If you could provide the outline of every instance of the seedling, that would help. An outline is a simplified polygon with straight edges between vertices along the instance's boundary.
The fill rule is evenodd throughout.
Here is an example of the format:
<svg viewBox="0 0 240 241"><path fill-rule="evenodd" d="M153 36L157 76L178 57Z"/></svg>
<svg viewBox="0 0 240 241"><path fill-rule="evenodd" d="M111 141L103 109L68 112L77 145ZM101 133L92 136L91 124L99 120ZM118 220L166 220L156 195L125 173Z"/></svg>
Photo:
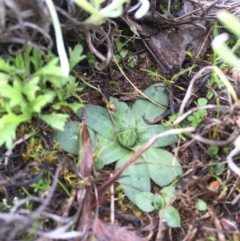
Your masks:
<svg viewBox="0 0 240 241"><path fill-rule="evenodd" d="M201 199L197 199L196 202L196 206L199 211L206 211L208 207L207 206L206 202Z"/></svg>
<svg viewBox="0 0 240 241"><path fill-rule="evenodd" d="M31 187L35 188L32 190L35 192L37 192L41 191L45 192L49 190L50 186L50 181L46 179L43 178L39 180L39 181L32 184L31 183Z"/></svg>
<svg viewBox="0 0 240 241"><path fill-rule="evenodd" d="M115 53L114 54L115 60L116 58L117 63L121 63L122 60L126 58L127 59L127 63L130 68L132 68L136 66L137 62L137 55L135 55L126 48L126 46L129 42L130 41L134 40L134 36L133 36L125 42L122 42L119 38L114 40L117 49Z"/></svg>
<svg viewBox="0 0 240 241"><path fill-rule="evenodd" d="M207 111L205 110L198 110L188 117L188 121L190 121L192 127L196 127L201 123L203 118L207 115ZM203 106L207 104L207 99L205 98L199 98L197 102L198 102L199 106Z"/></svg>
<svg viewBox="0 0 240 241"><path fill-rule="evenodd" d="M169 227L181 227L181 222L180 215L177 209L172 206L171 205L175 198L175 189L173 186L169 186L163 188L160 193L161 194L157 193L154 194L150 192L142 192L136 195L135 198L136 204L142 211L146 212L150 212L156 210L158 211L159 215L160 218L164 218L166 221Z"/></svg>
<svg viewBox="0 0 240 241"><path fill-rule="evenodd" d="M208 149L208 151L212 156L213 154L213 157L210 162L217 165L211 166L210 171L211 175L217 179L219 182L220 180L218 176L220 176L223 172L225 168L225 165L223 164L216 164L222 159L218 156L219 148L219 147L214 145L210 145Z"/></svg>

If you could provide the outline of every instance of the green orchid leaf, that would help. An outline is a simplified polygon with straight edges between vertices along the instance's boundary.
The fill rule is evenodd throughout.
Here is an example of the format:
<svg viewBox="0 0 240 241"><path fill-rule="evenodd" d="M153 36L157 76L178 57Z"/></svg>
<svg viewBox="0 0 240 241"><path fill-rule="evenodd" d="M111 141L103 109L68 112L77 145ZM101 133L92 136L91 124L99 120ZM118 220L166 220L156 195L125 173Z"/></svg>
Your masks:
<svg viewBox="0 0 240 241"><path fill-rule="evenodd" d="M130 152L128 150L120 145L118 141L112 141L108 139L108 142L106 139L105 142L104 142L100 140L99 143L100 147L98 147L100 153L98 157L97 156L97 160L101 159L105 165L112 163L118 160Z"/></svg>
<svg viewBox="0 0 240 241"><path fill-rule="evenodd" d="M127 111L130 109L128 105L124 102L119 100L119 99L113 97L109 97L109 102L114 104L116 108L115 111L118 115L122 115Z"/></svg>
<svg viewBox="0 0 240 241"><path fill-rule="evenodd" d="M180 215L177 209L172 206L170 206L165 209L163 209L159 211L159 215L160 217L165 219L169 227L174 227L172 228L181 227L181 220Z"/></svg>
<svg viewBox="0 0 240 241"><path fill-rule="evenodd" d="M224 172L225 168L225 164L221 163L217 163L220 161L216 160L211 160L210 163L212 164L216 164L210 167L210 173L214 176L219 176Z"/></svg>
<svg viewBox="0 0 240 241"><path fill-rule="evenodd" d="M136 141L137 137L135 129L133 130L129 129L131 130L127 130L122 132L118 134L118 140L121 144L122 146L126 147L130 147L134 145Z"/></svg>
<svg viewBox="0 0 240 241"><path fill-rule="evenodd" d="M111 140L114 140L115 136L115 133L112 121L109 114L107 109L99 106L93 105L86 105L86 113L87 117L86 118L87 126L94 130L95 131L99 134ZM81 120L82 116L82 109L79 109L77 112L77 115Z"/></svg>
<svg viewBox="0 0 240 241"><path fill-rule="evenodd" d="M153 194L150 192L142 192L140 193L139 193L134 197L136 205L143 211L146 212L152 212L155 208L153 204L154 200L154 194Z"/></svg>
<svg viewBox="0 0 240 241"><path fill-rule="evenodd" d="M124 113L123 114L116 112L117 113L112 112L112 116L114 121L114 125L117 132L122 132L126 131L130 129L136 129L136 124L134 116L132 114L130 109L129 109Z"/></svg>
<svg viewBox="0 0 240 241"><path fill-rule="evenodd" d="M157 193L154 194L153 204L156 210L158 210L162 209L165 205L165 201L163 197Z"/></svg>
<svg viewBox="0 0 240 241"><path fill-rule="evenodd" d="M160 125L149 125L146 123L141 123L138 127L136 132L138 139L137 137L137 141L139 144L143 144L148 141L154 136L163 132L167 130L169 130L172 128L169 128L159 124ZM177 136L175 135L169 135L171 136L166 136L158 139L153 145L153 147L162 147L170 145L177 142Z"/></svg>
<svg viewBox="0 0 240 241"><path fill-rule="evenodd" d="M79 154L79 128L81 123L79 122L74 121L72 122L66 122L63 131L59 130L58 129L54 135L53 134L53 139L57 142L58 142L60 146L63 150L72 154L77 155ZM95 132L89 128L88 127L88 132L89 132L92 145L94 149L97 148L97 144Z"/></svg>
<svg viewBox="0 0 240 241"><path fill-rule="evenodd" d="M101 170L104 166L104 161L102 159L98 158L94 163L94 166L96 170Z"/></svg>
<svg viewBox="0 0 240 241"><path fill-rule="evenodd" d="M176 197L175 192L176 192L174 187L172 186L168 186L163 188L162 189L160 192L161 195L164 199L166 203L170 202L171 201Z"/></svg>
<svg viewBox="0 0 240 241"><path fill-rule="evenodd" d="M148 175L147 165L141 157L136 160L135 164L128 167L122 174L119 180L117 181L120 183L123 190L126 195L131 202L135 204L135 195L142 192L149 192L151 187L149 173ZM117 169L124 165L128 159L133 153L134 152L129 152L129 153L121 158L116 164L116 169Z"/></svg>
<svg viewBox="0 0 240 241"><path fill-rule="evenodd" d="M135 117L133 115L131 110L126 103L119 100L115 98L111 97L110 98L110 102L114 104L116 108L116 110L112 112L112 115L114 120L114 124L117 132L122 132L131 129L135 129L136 127Z"/></svg>
<svg viewBox="0 0 240 241"><path fill-rule="evenodd" d="M165 85L162 83L157 83L150 86L143 91L143 93L149 97L152 100L158 103L158 104L167 106L168 104L168 97L166 93L165 94L166 90Z"/></svg>
<svg viewBox="0 0 240 241"><path fill-rule="evenodd" d="M79 154L79 132L80 122L72 121L74 122L69 122L65 123L64 130L65 131L58 131L54 134L53 138L57 141L62 149L67 152L77 155Z"/></svg>
<svg viewBox="0 0 240 241"><path fill-rule="evenodd" d="M151 178L157 185L161 186L165 186L169 184L177 178L177 176L181 175L183 172L182 168L178 160L169 152L159 148L150 148L150 149L146 151L143 155L143 159L148 163L147 167L148 167L149 174Z"/></svg>
<svg viewBox="0 0 240 241"><path fill-rule="evenodd" d="M149 97L149 98L157 103L162 106L160 106L156 105L148 100L141 96L137 99L132 108L132 111L137 123L141 124L143 122L142 116L144 115L146 118L151 120L164 113L168 105L168 98L165 92L165 87L161 84L156 84L152 85L146 89L143 93Z"/></svg>

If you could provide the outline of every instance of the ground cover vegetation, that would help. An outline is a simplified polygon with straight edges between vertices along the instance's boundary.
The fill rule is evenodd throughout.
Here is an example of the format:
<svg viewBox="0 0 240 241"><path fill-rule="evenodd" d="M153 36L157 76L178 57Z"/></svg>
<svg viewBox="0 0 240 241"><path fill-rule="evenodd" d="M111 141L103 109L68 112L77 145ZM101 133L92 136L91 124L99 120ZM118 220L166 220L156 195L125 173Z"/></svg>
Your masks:
<svg viewBox="0 0 240 241"><path fill-rule="evenodd" d="M239 113L240 55L239 51L240 37L240 2L233 0L199 1L195 0L141 0L137 1L119 0L106 1L92 0L0 0L0 178L0 240L157 240L212 240L240 240L239 175L240 130Z"/></svg>

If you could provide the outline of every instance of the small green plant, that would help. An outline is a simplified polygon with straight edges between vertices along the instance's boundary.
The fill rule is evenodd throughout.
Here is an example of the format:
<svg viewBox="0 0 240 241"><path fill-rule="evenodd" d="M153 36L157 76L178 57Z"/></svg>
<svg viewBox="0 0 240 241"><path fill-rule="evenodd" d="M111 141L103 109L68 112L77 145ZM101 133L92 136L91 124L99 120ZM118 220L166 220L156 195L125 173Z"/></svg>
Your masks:
<svg viewBox="0 0 240 241"><path fill-rule="evenodd" d="M201 199L197 199L196 202L196 208L200 211L206 211L208 208L206 202Z"/></svg>
<svg viewBox="0 0 240 241"><path fill-rule="evenodd" d="M7 200L5 197L3 200L2 198L3 207L4 205L5 209L9 209L13 206L11 204L10 206L7 202ZM12 203L14 206L17 202L18 203L19 200L18 197L14 197L12 201Z"/></svg>
<svg viewBox="0 0 240 241"><path fill-rule="evenodd" d="M210 145L208 148L208 152L214 157L209 161L213 164L217 164L213 166L211 166L210 170L210 174L215 178L217 179L215 180L221 181L219 177L217 176L220 176L223 172L225 168L225 165L221 163L219 165L218 163L221 159L218 154L219 150L219 147L214 145Z"/></svg>
<svg viewBox="0 0 240 241"><path fill-rule="evenodd" d="M22 123L32 119L34 117L38 117L51 126L57 129L63 129L66 120L69 115L56 113L56 111L65 106L76 112L82 105L81 103L69 103L67 100L75 90L82 90L77 85L74 77L70 76L63 76L57 58L51 53L49 53L47 58L48 62L46 64L42 55L38 50L27 48L24 53L19 54L15 57L10 57L6 60L0 58L0 137L0 146L6 143L7 149L11 148L13 139L15 139L17 127ZM69 49L70 59L70 65L71 69L80 61L85 57L82 53L83 48L78 44L73 50ZM45 107L51 107L54 111L49 114L43 114L42 111Z"/></svg>
<svg viewBox="0 0 240 241"><path fill-rule="evenodd" d="M188 121L190 121L192 127L196 127L201 123L203 118L207 115L207 111L205 110L198 110L188 117ZM197 101L199 106L203 106L207 104L207 99L205 98L199 98Z"/></svg>
<svg viewBox="0 0 240 241"><path fill-rule="evenodd" d="M160 218L164 218L166 221L169 227L181 227L181 220L180 215L177 209L172 206L171 204L175 199L176 198L175 193L175 188L172 186L168 186L163 188L160 192L161 193L156 193L154 194L150 192L142 192L136 195L135 196L135 200L136 204L142 211L146 212L150 212L156 210L158 211L159 215Z"/></svg>
<svg viewBox="0 0 240 241"><path fill-rule="evenodd" d="M45 192L49 190L50 186L50 181L46 179L43 178L39 180L39 181L32 184L31 183L31 187L33 187L33 190L35 193L41 191Z"/></svg>
<svg viewBox="0 0 240 241"><path fill-rule="evenodd" d="M125 42L123 42L118 38L114 40L117 49L114 54L115 60L116 58L117 63L121 63L121 61L125 58L127 59L127 63L130 68L132 68L136 66L137 60L137 56L135 55L126 48L125 47L129 42L130 41L132 40L134 36L133 37L129 39Z"/></svg>
<svg viewBox="0 0 240 241"><path fill-rule="evenodd" d="M158 83L147 88L143 93L156 103L155 104L146 99L142 96L139 97L131 108L125 103L115 98L110 97L109 102L116 107L112 110L98 106L92 105L86 105L87 124L92 142L94 152L96 167L102 167L105 165L116 162L116 169L124 165L130 156L152 137L169 129L168 127L159 124L153 125L148 125L143 119L143 115L150 119L154 118L164 112L168 104L168 98L165 92L165 87ZM118 181L127 197L135 204L135 195L141 192L149 192L151 187L150 179L160 186L165 186L170 184L177 176L182 174L182 169L178 160L169 152L161 148L167 146L177 141L177 137L173 135L161 138L139 158L136 160L136 164L129 167L124 171L121 177ZM78 155L80 150L78 141L79 129L79 122L67 122L64 131L58 131L54 137L55 139L65 151ZM82 108L76 113L81 119L82 113Z"/></svg>

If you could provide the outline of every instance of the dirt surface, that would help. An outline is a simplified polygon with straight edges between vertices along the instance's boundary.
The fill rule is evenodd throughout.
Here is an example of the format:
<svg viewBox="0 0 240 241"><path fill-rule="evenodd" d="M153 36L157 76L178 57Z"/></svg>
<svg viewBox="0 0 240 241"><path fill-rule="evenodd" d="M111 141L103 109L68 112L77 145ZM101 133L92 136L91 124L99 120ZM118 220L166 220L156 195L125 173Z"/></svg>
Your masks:
<svg viewBox="0 0 240 241"><path fill-rule="evenodd" d="M51 137L53 130L40 122L37 118L20 126L17 135L16 142L26 130L39 129L34 139L24 141L8 152L4 146L0 148L0 159L2 163L0 167L0 240L8 241L19 240L125 240L187 241L214 240L240 240L240 186L239 177L228 169L226 159L233 147L233 142L239 134L239 104L233 104L226 89L209 84L211 79L211 70L205 67L212 65L211 41L213 37L213 26L216 22L216 12L222 8L238 15L240 8L240 1L213 1L181 0L169 1L170 5L169 12L167 11L168 1L151 1L151 10L143 19L136 20L131 13L126 12L122 18L114 19L115 24L107 20L101 27L87 26L83 23L84 12L79 10L71 11L72 1L54 1L63 25L63 31L66 46L74 46L78 41L82 41L86 56L90 51L95 61L95 67L87 58L75 69L88 84L84 84L79 78L79 86L84 87L83 91L77 95L86 103L105 106L103 98L116 97L131 105L143 90L153 83L164 82L167 87L170 103L168 114L151 122L154 123L166 122L180 107L192 80L198 76L194 84L184 110L186 112L197 106L196 101L210 90L214 93L208 104L215 105L219 96L220 114L216 119L217 108L209 109L206 116L202 119L194 133L185 138L179 139L178 143L168 147L169 151L178 156L185 173L179 178L175 201L171 204L179 211L181 218L181 228L171 228L158 216L157 212L145 213L140 211L129 202L117 188L119 184L115 183L115 195L117 199L115 209L110 205L112 199L109 191L105 192L118 177L109 177L114 171L114 166L110 165L96 173L92 166L78 170L76 157L68 154L55 147ZM41 1L8 1L12 4L0 0L0 10L7 10L0 36L0 55L5 58L23 50L26 46L24 31L16 27L20 21L33 23L47 32L36 32L36 27L27 29L28 37L43 53L50 49L57 53L52 28ZM40 180L43 176L50 180L51 188L47 191L34 192L33 184ZM211 169L215 165L210 162L215 157L219 163L225 164L223 172L217 177L213 175ZM224 71L235 89L239 88L237 79L228 68ZM203 199L207 205L206 211L197 210L196 199ZM84 177L91 176L87 185L83 185L77 176L79 170ZM16 13L16 9L23 13L30 10L35 14L28 18L22 18ZM128 53L123 57L116 41L124 43L130 39L124 47ZM209 145L220 146L217 155L210 154L208 150ZM65 108L62 112L70 114L69 120L78 120L74 113ZM85 159L92 162L92 151L88 149ZM83 132L87 141L88 135L83 120ZM161 189L152 183L152 191L157 192ZM189 123L186 117L180 124L186 127ZM110 215L115 214L114 224L110 224ZM130 66L131 57L135 57L136 64ZM70 193L69 197L60 183L64 184ZM118 64L111 59L120 55ZM105 57L101 60L97 57L99 53ZM134 34L129 28L134 25ZM100 91L96 91L91 86L97 87ZM187 72L178 73L188 68ZM112 180L105 186L107 180ZM78 237L74 236L76 230Z"/></svg>

